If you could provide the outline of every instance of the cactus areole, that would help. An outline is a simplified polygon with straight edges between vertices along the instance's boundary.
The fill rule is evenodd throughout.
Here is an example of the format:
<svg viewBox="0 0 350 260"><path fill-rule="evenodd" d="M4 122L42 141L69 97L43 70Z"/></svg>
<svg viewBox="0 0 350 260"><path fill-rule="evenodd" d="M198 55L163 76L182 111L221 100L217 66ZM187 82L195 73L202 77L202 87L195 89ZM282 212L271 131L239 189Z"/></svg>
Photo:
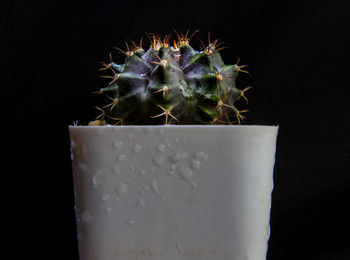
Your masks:
<svg viewBox="0 0 350 260"><path fill-rule="evenodd" d="M249 73L242 69L248 65L238 65L239 60L233 65L225 65L220 55L219 51L225 48L218 40L211 41L208 33L208 46L201 42L202 51L197 51L189 44L196 31L189 35L189 31L185 34L178 34L174 29L175 37L171 44L170 35L163 37L152 34L147 35L150 41L150 47L145 51L142 46L142 39L138 45L134 42L126 44L127 50L116 49L125 55L125 64L114 64L111 54L109 63L101 62L103 67L98 71L110 72L102 77L111 79L108 85L95 93L104 95L107 105L100 107L96 107L100 112L95 121L90 122L89 125L124 125L195 124L240 124L245 117L241 114L248 110L239 110L234 103L243 98L247 101L244 94L250 87L242 89L236 88L236 78L240 72Z"/></svg>

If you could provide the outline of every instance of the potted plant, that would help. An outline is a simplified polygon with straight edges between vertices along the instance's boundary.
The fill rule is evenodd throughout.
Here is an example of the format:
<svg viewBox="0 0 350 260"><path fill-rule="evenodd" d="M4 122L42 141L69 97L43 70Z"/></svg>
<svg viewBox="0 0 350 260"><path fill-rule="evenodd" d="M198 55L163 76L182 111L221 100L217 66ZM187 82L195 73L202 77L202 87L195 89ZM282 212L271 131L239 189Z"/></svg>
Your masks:
<svg viewBox="0 0 350 260"><path fill-rule="evenodd" d="M248 88L240 90L234 85L239 72L249 73L243 69L246 65L225 65L219 53L223 47L217 40L211 41L209 36L207 47L202 43L203 51L195 51L189 43L195 33L178 34L175 30L175 39L170 46L170 35L163 38L152 34L148 35L151 43L147 51L132 41L125 51L117 49L126 56L124 64L102 63L101 71L106 70L112 74L103 77L111 79L108 86L97 92L107 99L107 105L97 108L102 113L88 126L70 126L71 143L75 190L79 251L81 260L110 260L147 259L186 260L245 259L254 260L265 259L269 234L269 222L277 130L276 126L239 126L244 117L235 104L241 98L246 99L245 92Z"/></svg>

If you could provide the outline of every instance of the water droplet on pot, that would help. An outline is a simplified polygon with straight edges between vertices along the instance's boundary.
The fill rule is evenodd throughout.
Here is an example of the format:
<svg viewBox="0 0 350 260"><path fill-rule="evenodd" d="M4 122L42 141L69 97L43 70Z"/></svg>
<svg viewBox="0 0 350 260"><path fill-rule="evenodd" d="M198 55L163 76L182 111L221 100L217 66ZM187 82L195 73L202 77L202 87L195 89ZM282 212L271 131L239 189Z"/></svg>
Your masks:
<svg viewBox="0 0 350 260"><path fill-rule="evenodd" d="M137 201L137 205L142 207L146 207L146 203L144 202L143 198L139 197Z"/></svg>
<svg viewBox="0 0 350 260"><path fill-rule="evenodd" d="M90 213L86 210L82 213L81 218L82 222L87 223L93 221L94 219Z"/></svg>
<svg viewBox="0 0 350 260"><path fill-rule="evenodd" d="M192 162L192 167L195 169L199 169L200 167L201 162L197 159L194 159Z"/></svg>
<svg viewBox="0 0 350 260"><path fill-rule="evenodd" d="M196 189L198 185L197 182L196 182L192 180L191 179L190 183L193 189Z"/></svg>
<svg viewBox="0 0 350 260"><path fill-rule="evenodd" d="M114 163L112 167L112 169L115 174L119 174L120 170L120 166L115 163Z"/></svg>
<svg viewBox="0 0 350 260"><path fill-rule="evenodd" d="M110 213L112 210L112 208L110 207L108 207L104 210L108 213Z"/></svg>
<svg viewBox="0 0 350 260"><path fill-rule="evenodd" d="M139 177L144 177L142 176L146 175L146 172L143 168L139 173Z"/></svg>
<svg viewBox="0 0 350 260"><path fill-rule="evenodd" d="M166 146L163 144L159 144L158 147L158 149L160 152L164 152L166 150Z"/></svg>
<svg viewBox="0 0 350 260"><path fill-rule="evenodd" d="M94 189L96 189L98 185L102 183L102 180L100 178L103 174L104 173L100 170L98 170L92 178L92 184Z"/></svg>
<svg viewBox="0 0 350 260"><path fill-rule="evenodd" d="M185 180L190 180L193 176L193 172L189 169L182 165L181 165L178 170L179 170L179 173L181 177Z"/></svg>
<svg viewBox="0 0 350 260"><path fill-rule="evenodd" d="M115 148L119 148L123 147L123 143L120 141L115 141L113 144L113 145Z"/></svg>
<svg viewBox="0 0 350 260"><path fill-rule="evenodd" d="M135 144L133 148L133 151L136 153L140 152L142 148L142 146L138 144Z"/></svg>
<svg viewBox="0 0 350 260"><path fill-rule="evenodd" d="M121 195L126 193L127 191L127 184L125 182L121 182L117 184L116 189L117 190L115 190L118 195Z"/></svg>
<svg viewBox="0 0 350 260"><path fill-rule="evenodd" d="M131 133L129 133L128 136L129 139L131 139L135 136Z"/></svg>
<svg viewBox="0 0 350 260"><path fill-rule="evenodd" d="M137 222L133 219L131 219L127 222L131 225L132 225L136 223Z"/></svg>
<svg viewBox="0 0 350 260"><path fill-rule="evenodd" d="M153 163L156 165L160 165L164 164L165 160L165 157L162 155L156 155L158 156L154 156L153 159Z"/></svg>
<svg viewBox="0 0 350 260"><path fill-rule="evenodd" d="M159 193L158 185L156 181L153 181L151 185L153 190L155 193Z"/></svg>
<svg viewBox="0 0 350 260"><path fill-rule="evenodd" d="M85 172L87 170L87 166L86 165L82 163L78 163L78 167L80 171Z"/></svg>
<svg viewBox="0 0 350 260"><path fill-rule="evenodd" d="M101 196L101 200L104 201L108 201L110 199L110 195L109 194L105 194Z"/></svg>
<svg viewBox="0 0 350 260"><path fill-rule="evenodd" d="M126 158L125 154L120 154L118 157L119 162L120 161L122 161L126 160Z"/></svg>
<svg viewBox="0 0 350 260"><path fill-rule="evenodd" d="M129 167L132 172L135 172L136 169L135 166L134 166L130 164Z"/></svg>
<svg viewBox="0 0 350 260"><path fill-rule="evenodd" d="M200 159L204 159L204 160L208 159L208 155L206 153L202 152L197 152L194 154L195 158Z"/></svg>
<svg viewBox="0 0 350 260"><path fill-rule="evenodd" d="M174 155L173 155L171 159L172 159L173 162L176 162L187 158L188 157L188 153L181 150L179 151Z"/></svg>
<svg viewBox="0 0 350 260"><path fill-rule="evenodd" d="M176 246L179 252L182 253L183 253L183 248L179 240L176 241Z"/></svg>

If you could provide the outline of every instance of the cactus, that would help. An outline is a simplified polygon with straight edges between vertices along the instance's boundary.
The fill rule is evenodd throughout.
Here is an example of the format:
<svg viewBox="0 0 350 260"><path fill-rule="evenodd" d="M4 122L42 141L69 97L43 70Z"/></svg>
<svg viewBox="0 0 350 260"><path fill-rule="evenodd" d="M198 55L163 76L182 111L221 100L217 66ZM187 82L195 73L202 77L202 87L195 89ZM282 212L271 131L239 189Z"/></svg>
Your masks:
<svg viewBox="0 0 350 260"><path fill-rule="evenodd" d="M227 124L240 123L246 117L241 114L248 111L236 108L235 103L242 98L248 101L244 94L250 87L241 90L236 87L235 82L239 72L249 73L242 69L248 65L238 65L239 60L233 65L225 65L219 53L224 48L218 39L211 41L208 33L208 46L201 41L202 51L197 51L191 47L190 42L197 30L190 35L188 30L185 34L179 34L174 30L175 36L171 47L169 34L163 38L157 35L149 34L150 46L146 52L142 47L142 38L139 45L134 42L126 43L127 50L116 49L126 56L124 64L117 64L112 61L111 53L109 63L101 62L103 67L98 71L110 71L111 75L100 76L111 79L108 85L94 93L103 94L108 103L102 107L95 107L102 113L88 125L102 125L108 122L113 125L124 124L142 125L167 124Z"/></svg>

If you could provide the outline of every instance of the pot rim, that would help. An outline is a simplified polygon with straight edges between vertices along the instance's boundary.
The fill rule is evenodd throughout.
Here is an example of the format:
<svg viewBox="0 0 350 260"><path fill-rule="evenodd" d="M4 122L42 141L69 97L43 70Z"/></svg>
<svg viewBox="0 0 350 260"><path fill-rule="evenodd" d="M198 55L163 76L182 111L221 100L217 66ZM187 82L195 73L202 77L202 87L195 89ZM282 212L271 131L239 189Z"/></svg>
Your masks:
<svg viewBox="0 0 350 260"><path fill-rule="evenodd" d="M74 126L76 125L71 125L67 126L70 128L95 128L93 129L102 128L153 128L209 128L213 129L218 128L279 128L279 125L173 125L167 124L165 125L116 125L118 126L112 125L94 126L80 125Z"/></svg>

